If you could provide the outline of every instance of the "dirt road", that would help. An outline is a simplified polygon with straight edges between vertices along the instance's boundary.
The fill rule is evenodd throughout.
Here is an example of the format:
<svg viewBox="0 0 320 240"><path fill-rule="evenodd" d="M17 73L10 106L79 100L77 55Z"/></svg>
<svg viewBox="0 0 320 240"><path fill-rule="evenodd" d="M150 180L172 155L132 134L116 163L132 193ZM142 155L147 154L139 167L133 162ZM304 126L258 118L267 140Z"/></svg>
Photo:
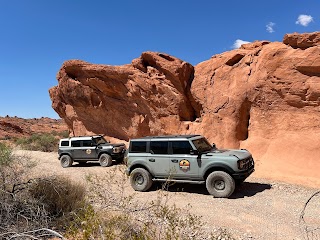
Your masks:
<svg viewBox="0 0 320 240"><path fill-rule="evenodd" d="M180 207L190 204L192 213L201 216L208 229L226 228L236 239L277 239L281 240L286 239L320 239L320 196L316 195L309 203L306 208L304 219L306 223L299 222L300 216L306 202L318 189L308 188L284 183L274 182L256 178L255 179L254 175L241 185L229 199L217 199L208 194L204 185L176 184L170 187L167 193L170 199L170 203L173 203ZM57 158L57 153L51 153L18 151L17 154L26 154L38 163L34 170L35 175L52 175L56 174L68 176L74 180L85 183L85 176L89 174L94 174L107 176L116 168L125 169L125 166L121 165L104 168L95 163L90 163L84 166L77 165L76 162L71 168L62 168ZM156 185L151 191L135 194L142 201L149 201L156 198L158 191ZM129 180L126 189L130 192L134 192L129 185ZM308 234L304 231L307 227L312 230Z"/></svg>

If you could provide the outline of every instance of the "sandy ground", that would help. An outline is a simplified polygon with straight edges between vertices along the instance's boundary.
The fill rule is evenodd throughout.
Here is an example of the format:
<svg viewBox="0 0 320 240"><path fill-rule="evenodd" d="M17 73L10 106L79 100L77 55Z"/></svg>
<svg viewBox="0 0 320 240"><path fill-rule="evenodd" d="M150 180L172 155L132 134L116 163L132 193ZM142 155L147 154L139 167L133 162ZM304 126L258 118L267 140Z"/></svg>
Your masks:
<svg viewBox="0 0 320 240"><path fill-rule="evenodd" d="M246 182L241 185L229 199L217 199L208 194L204 185L176 184L169 188L167 192L171 204L175 204L180 207L190 205L192 213L201 216L208 229L226 228L237 239L320 239L320 196L313 197L306 208L304 218L306 223L299 222L300 216L304 206L308 199L319 190L318 188L301 186L257 178L253 175L248 178ZM94 174L102 176L108 176L117 168L119 168L118 175L125 169L125 165L114 165L108 168L104 168L95 163L90 163L84 166L80 166L75 163L71 168L62 168L57 158L57 153L49 153L25 151L19 150L16 154L25 154L37 162L37 166L34 169L34 175L65 175L76 181L86 184L85 177L89 174ZM159 191L155 185L149 192L137 192L135 196L142 201L151 201L157 198ZM129 194L134 193L127 180L126 190ZM306 227L319 229L311 231L308 235L304 231Z"/></svg>

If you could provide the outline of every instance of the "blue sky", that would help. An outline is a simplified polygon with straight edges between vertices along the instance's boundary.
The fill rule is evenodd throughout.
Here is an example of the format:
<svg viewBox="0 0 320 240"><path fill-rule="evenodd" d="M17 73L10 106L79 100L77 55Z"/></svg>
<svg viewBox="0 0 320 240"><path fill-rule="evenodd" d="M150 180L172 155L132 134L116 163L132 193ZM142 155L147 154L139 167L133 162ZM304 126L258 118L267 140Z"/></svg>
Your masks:
<svg viewBox="0 0 320 240"><path fill-rule="evenodd" d="M202 61L209 59L212 55L231 50L236 42L260 40L282 41L284 34L296 32L310 32L319 31L320 21L320 1L312 0L302 0L236 1L190 0L135 1L129 0L106 1L100 0L83 1L79 0L0 0L0 116L6 115L27 118L38 118L43 116L59 118L51 106L48 89L57 85L56 75L63 62L70 59L79 59L94 63L102 64L119 65L130 63L132 59L139 57L143 51L154 51L167 53L189 62L194 65Z"/></svg>

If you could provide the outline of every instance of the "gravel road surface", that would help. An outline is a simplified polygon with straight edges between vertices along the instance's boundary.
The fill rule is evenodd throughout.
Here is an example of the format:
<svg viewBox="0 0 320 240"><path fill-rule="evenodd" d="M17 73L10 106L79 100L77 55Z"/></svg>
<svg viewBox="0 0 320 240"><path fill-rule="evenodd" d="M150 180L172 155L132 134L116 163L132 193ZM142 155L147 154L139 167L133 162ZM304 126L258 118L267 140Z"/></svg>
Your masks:
<svg viewBox="0 0 320 240"><path fill-rule="evenodd" d="M204 185L180 184L175 184L168 189L167 194L170 200L170 204L175 204L180 207L191 205L191 213L201 216L206 228L212 230L220 228L225 228L230 232L235 239L297 239L320 240L320 194L318 194L310 200L305 209L304 214L304 221L299 220L305 205L309 198L319 190L290 184L255 178L253 173L241 186L237 188L234 194L228 199L217 199L208 194ZM125 169L125 165L116 165L106 168L100 166L96 163L91 163L81 166L76 163L70 168L62 168L57 158L57 153L48 153L32 151L25 151L19 150L16 154L24 154L37 162L37 166L33 170L35 175L64 175L68 176L74 180L86 184L85 176L89 174L96 174L102 176L107 176L116 168L120 168L119 175ZM159 184L157 184L148 192L139 192L135 195L142 201L150 201L156 198L158 190ZM127 190L130 194L134 192L127 181Z"/></svg>

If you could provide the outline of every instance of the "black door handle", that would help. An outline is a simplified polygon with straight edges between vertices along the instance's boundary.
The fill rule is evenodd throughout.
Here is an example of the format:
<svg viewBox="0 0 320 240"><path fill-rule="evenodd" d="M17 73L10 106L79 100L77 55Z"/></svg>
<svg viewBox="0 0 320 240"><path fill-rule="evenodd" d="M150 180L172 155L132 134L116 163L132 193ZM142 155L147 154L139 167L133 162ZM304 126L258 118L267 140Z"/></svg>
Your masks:
<svg viewBox="0 0 320 240"><path fill-rule="evenodd" d="M179 160L175 159L170 160L174 163L178 163L178 161Z"/></svg>
<svg viewBox="0 0 320 240"><path fill-rule="evenodd" d="M148 160L151 162L155 162L155 160L156 159L152 158Z"/></svg>

